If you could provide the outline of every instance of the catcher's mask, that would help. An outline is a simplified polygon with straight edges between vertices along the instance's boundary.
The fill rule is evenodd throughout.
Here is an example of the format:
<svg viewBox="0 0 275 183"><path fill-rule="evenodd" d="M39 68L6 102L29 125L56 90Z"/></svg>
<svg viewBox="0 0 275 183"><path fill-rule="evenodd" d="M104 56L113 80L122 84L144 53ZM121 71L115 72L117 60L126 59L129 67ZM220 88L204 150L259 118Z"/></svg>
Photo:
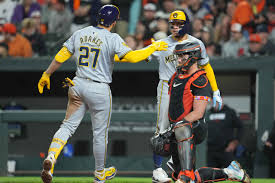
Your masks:
<svg viewBox="0 0 275 183"><path fill-rule="evenodd" d="M179 28L177 34L177 36L184 36L187 32L188 34L189 28L189 19L186 13L182 10L177 10L175 11L170 14L169 21L170 27L173 33L173 28L174 30L175 26L178 26Z"/></svg>
<svg viewBox="0 0 275 183"><path fill-rule="evenodd" d="M176 61L177 66L176 66L178 74L179 73L186 72L194 63L201 59L201 49L199 43L195 42L185 42L187 43L175 45L177 46L175 47L174 51L174 55L175 54L177 58L177 63Z"/></svg>

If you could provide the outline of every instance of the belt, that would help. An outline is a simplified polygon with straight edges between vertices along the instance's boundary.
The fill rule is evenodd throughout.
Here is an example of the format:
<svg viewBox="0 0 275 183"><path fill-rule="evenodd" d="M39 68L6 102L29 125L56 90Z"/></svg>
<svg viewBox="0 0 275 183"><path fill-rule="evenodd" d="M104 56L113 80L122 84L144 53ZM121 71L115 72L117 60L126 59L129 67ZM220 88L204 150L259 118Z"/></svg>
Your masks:
<svg viewBox="0 0 275 183"><path fill-rule="evenodd" d="M88 80L89 81L95 82L98 83L104 83L109 85L109 83L102 82L90 79L91 78L87 78L79 77L79 78Z"/></svg>
<svg viewBox="0 0 275 183"><path fill-rule="evenodd" d="M168 83L168 80L162 80L163 82Z"/></svg>

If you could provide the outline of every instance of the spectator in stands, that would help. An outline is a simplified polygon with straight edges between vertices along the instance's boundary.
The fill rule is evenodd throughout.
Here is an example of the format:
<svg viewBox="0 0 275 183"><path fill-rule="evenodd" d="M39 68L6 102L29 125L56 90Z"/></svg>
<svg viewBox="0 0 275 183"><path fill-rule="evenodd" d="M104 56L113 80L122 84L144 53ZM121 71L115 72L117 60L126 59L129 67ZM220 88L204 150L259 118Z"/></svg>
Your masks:
<svg viewBox="0 0 275 183"><path fill-rule="evenodd" d="M211 14L207 14L204 16L203 23L204 25L211 29L213 29L214 23L214 16Z"/></svg>
<svg viewBox="0 0 275 183"><path fill-rule="evenodd" d="M242 136L243 132L243 123L240 119L235 110L226 105L223 105L221 110L219 111L213 108L207 111L206 119L208 126L207 152L207 166L212 167L218 167L223 168L227 166L230 162L236 159L234 154ZM234 132L235 128L237 131L236 135Z"/></svg>
<svg viewBox="0 0 275 183"><path fill-rule="evenodd" d="M168 20L171 13L177 9L176 5L174 0L163 0L161 4L161 10L157 11L156 16L157 17L162 18Z"/></svg>
<svg viewBox="0 0 275 183"><path fill-rule="evenodd" d="M270 178L275 178L275 122L274 120L273 125L271 132L269 133L267 141L264 142L264 150L267 154L269 156L270 162L269 160L270 164Z"/></svg>
<svg viewBox="0 0 275 183"><path fill-rule="evenodd" d="M47 29L46 25L41 23L41 15L40 11L34 11L31 15L31 19L34 21L35 25L36 32L37 32L44 35L45 34L47 33Z"/></svg>
<svg viewBox="0 0 275 183"><path fill-rule="evenodd" d="M11 18L13 14L15 6L16 6L16 3L14 1L6 0L0 0L0 24L4 24L8 22L11 22Z"/></svg>
<svg viewBox="0 0 275 183"><path fill-rule="evenodd" d="M126 45L128 45L132 50L136 50L137 48L137 42L134 36L133 35L129 35L124 38Z"/></svg>
<svg viewBox="0 0 275 183"><path fill-rule="evenodd" d="M157 23L156 29L158 32L162 32L168 35L169 34L170 34L169 30L169 26L166 19L160 18L158 18Z"/></svg>
<svg viewBox="0 0 275 183"><path fill-rule="evenodd" d="M270 6L269 6L266 14L268 21L268 32L272 32L270 31L275 30L275 4Z"/></svg>
<svg viewBox="0 0 275 183"><path fill-rule="evenodd" d="M63 35L61 36L66 37L69 33L70 35L70 30L72 19L72 15L70 11L66 6L65 0L55 0L57 1L53 4L54 10L49 16L48 29L48 33L54 33L58 35Z"/></svg>
<svg viewBox="0 0 275 183"><path fill-rule="evenodd" d="M16 57L32 57L32 49L31 44L28 39L27 39L18 33L16 33L16 27L15 25L10 23L6 23L3 27L5 34L5 41L8 46L9 50L8 51L9 56Z"/></svg>
<svg viewBox="0 0 275 183"><path fill-rule="evenodd" d="M156 12L157 9L155 4L151 3L149 3L145 5L143 9L143 15L141 20L138 24L140 25L137 25L137 29L142 27L138 27L142 25L139 24L143 24L144 28L145 28L143 37L144 45L146 46L150 44L151 44L151 38L152 38L154 33L156 30L157 23L155 18Z"/></svg>
<svg viewBox="0 0 275 183"><path fill-rule="evenodd" d="M209 27L205 26L202 28L201 37L202 42L206 45L206 46L212 42L213 42L213 32L211 32L211 29Z"/></svg>
<svg viewBox="0 0 275 183"><path fill-rule="evenodd" d="M201 32L203 28L203 21L201 19L197 18L196 17L192 23L192 35L197 38L200 39L201 37Z"/></svg>
<svg viewBox="0 0 275 183"><path fill-rule="evenodd" d="M252 33L254 30L255 22L255 18L257 22L255 23L259 23L259 21L263 21L261 19L261 14L263 11L264 10L266 1L264 0L244 0L240 2L239 2L237 6L232 19L232 23L240 23L243 27L246 30L250 33Z"/></svg>
<svg viewBox="0 0 275 183"><path fill-rule="evenodd" d="M217 18L222 17L226 14L226 10L227 6L226 2L228 1L225 0L211 0L208 2L212 2L212 6L209 7L212 9L208 10L213 14L213 16Z"/></svg>
<svg viewBox="0 0 275 183"><path fill-rule="evenodd" d="M135 38L136 38L138 44L138 48L139 47L143 48L144 47L144 43L143 39L145 34L145 26L140 22L138 22L136 28Z"/></svg>
<svg viewBox="0 0 275 183"><path fill-rule="evenodd" d="M217 44L223 45L221 44L223 44L230 39L230 28L231 24L230 23L231 19L230 16L226 15L225 14L222 18L221 22L217 24L216 24L214 32L214 42Z"/></svg>
<svg viewBox="0 0 275 183"><path fill-rule="evenodd" d="M2 42L0 42L0 58L3 58L8 56L8 45L6 43Z"/></svg>
<svg viewBox="0 0 275 183"><path fill-rule="evenodd" d="M88 26L89 25L91 25L96 26L97 24L96 15L98 11L101 6L101 4L100 0L70 0L69 2L70 8L73 13L73 18L71 27L71 31L72 33L75 32L75 31Z"/></svg>
<svg viewBox="0 0 275 183"><path fill-rule="evenodd" d="M208 2L210 3L211 1L206 2L199 0L192 0L192 2L191 2L189 7L192 13L191 17L190 18L194 20L194 18L198 18L203 19L204 16L209 13L209 7L208 9L209 5Z"/></svg>
<svg viewBox="0 0 275 183"><path fill-rule="evenodd" d="M24 18L28 18L30 17L32 12L37 10L40 11L41 9L40 5L34 1L32 0L23 0L22 3L23 4L18 4L15 8L12 17L12 23L18 25L20 25Z"/></svg>
<svg viewBox="0 0 275 183"><path fill-rule="evenodd" d="M193 15L190 9L191 8L189 8L192 3L192 0L179 0L178 3L180 8L178 9L181 9L185 11L189 18L190 22L193 22Z"/></svg>
<svg viewBox="0 0 275 183"><path fill-rule="evenodd" d="M53 5L55 1L56 0L45 0L45 2L41 7L41 23L46 25L47 29L48 27L49 18L50 14L54 11Z"/></svg>
<svg viewBox="0 0 275 183"><path fill-rule="evenodd" d="M248 44L245 38L243 37L242 32L242 28L241 24L237 23L235 23L231 25L231 33L230 40L226 42L222 46L222 56L225 57L238 58L236 57L244 56L245 51L248 49Z"/></svg>
<svg viewBox="0 0 275 183"><path fill-rule="evenodd" d="M207 54L210 58L215 57L217 57L221 55L220 50L220 46L215 44L214 42L210 42L207 46L206 44L206 50Z"/></svg>
<svg viewBox="0 0 275 183"><path fill-rule="evenodd" d="M249 37L249 48L247 52L244 54L247 56L259 56L270 55L274 54L274 50L266 50L264 49L264 45L260 35L258 34L251 34Z"/></svg>
<svg viewBox="0 0 275 183"><path fill-rule="evenodd" d="M263 45L263 50L264 50L270 54L268 55L274 55L275 45L271 40L269 40L268 26L265 24L259 24L261 25L257 25L256 29L256 33L260 35Z"/></svg>
<svg viewBox="0 0 275 183"><path fill-rule="evenodd" d="M232 18L236 9L237 4L236 3L232 1L228 1L227 4L226 10L226 14L228 15Z"/></svg>
<svg viewBox="0 0 275 183"><path fill-rule="evenodd" d="M36 25L33 19L29 18L27 18L23 20L22 25L22 32L24 36L25 37L29 40L32 46L33 54L33 56L42 56L46 55L47 50L45 44L45 42L42 35L37 31L36 30Z"/></svg>

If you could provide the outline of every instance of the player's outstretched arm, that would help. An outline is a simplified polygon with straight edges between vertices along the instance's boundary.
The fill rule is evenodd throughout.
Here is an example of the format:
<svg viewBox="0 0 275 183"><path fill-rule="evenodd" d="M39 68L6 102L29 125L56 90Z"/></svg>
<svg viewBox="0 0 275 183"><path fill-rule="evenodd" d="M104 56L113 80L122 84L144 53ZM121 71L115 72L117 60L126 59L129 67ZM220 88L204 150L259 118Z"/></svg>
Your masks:
<svg viewBox="0 0 275 183"><path fill-rule="evenodd" d="M218 88L214 72L211 65L210 64L210 63L205 64L207 65L202 66L206 72L206 75L210 83L211 87L213 91L213 107L216 107L216 103L218 103L218 110L220 110L222 106L222 100L219 89Z"/></svg>
<svg viewBox="0 0 275 183"><path fill-rule="evenodd" d="M39 93L42 94L43 92L44 86L47 86L48 91L50 88L50 78L51 74L53 74L62 64L64 62L69 59L72 55L68 50L66 47L63 47L56 55L47 69L42 75L39 81L38 86Z"/></svg>
<svg viewBox="0 0 275 183"><path fill-rule="evenodd" d="M155 41L149 46L145 48L138 50L132 51L126 54L122 59L118 60L115 57L115 61L121 62L125 62L136 63L147 59L150 55L156 51L166 51L168 46L168 44L166 42L162 41Z"/></svg>

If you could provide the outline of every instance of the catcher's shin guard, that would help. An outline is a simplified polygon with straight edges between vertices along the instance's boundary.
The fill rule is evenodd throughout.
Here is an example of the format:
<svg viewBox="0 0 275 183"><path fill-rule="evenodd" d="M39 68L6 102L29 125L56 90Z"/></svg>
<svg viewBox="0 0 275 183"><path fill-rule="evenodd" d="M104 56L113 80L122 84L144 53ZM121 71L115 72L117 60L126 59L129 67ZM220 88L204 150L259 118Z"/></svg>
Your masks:
<svg viewBox="0 0 275 183"><path fill-rule="evenodd" d="M177 142L178 148L177 146L178 152L178 156L180 161L181 169L182 170L193 170L194 166L194 154L195 150L194 146L192 130L190 124L186 124L174 129L175 130L175 135Z"/></svg>

